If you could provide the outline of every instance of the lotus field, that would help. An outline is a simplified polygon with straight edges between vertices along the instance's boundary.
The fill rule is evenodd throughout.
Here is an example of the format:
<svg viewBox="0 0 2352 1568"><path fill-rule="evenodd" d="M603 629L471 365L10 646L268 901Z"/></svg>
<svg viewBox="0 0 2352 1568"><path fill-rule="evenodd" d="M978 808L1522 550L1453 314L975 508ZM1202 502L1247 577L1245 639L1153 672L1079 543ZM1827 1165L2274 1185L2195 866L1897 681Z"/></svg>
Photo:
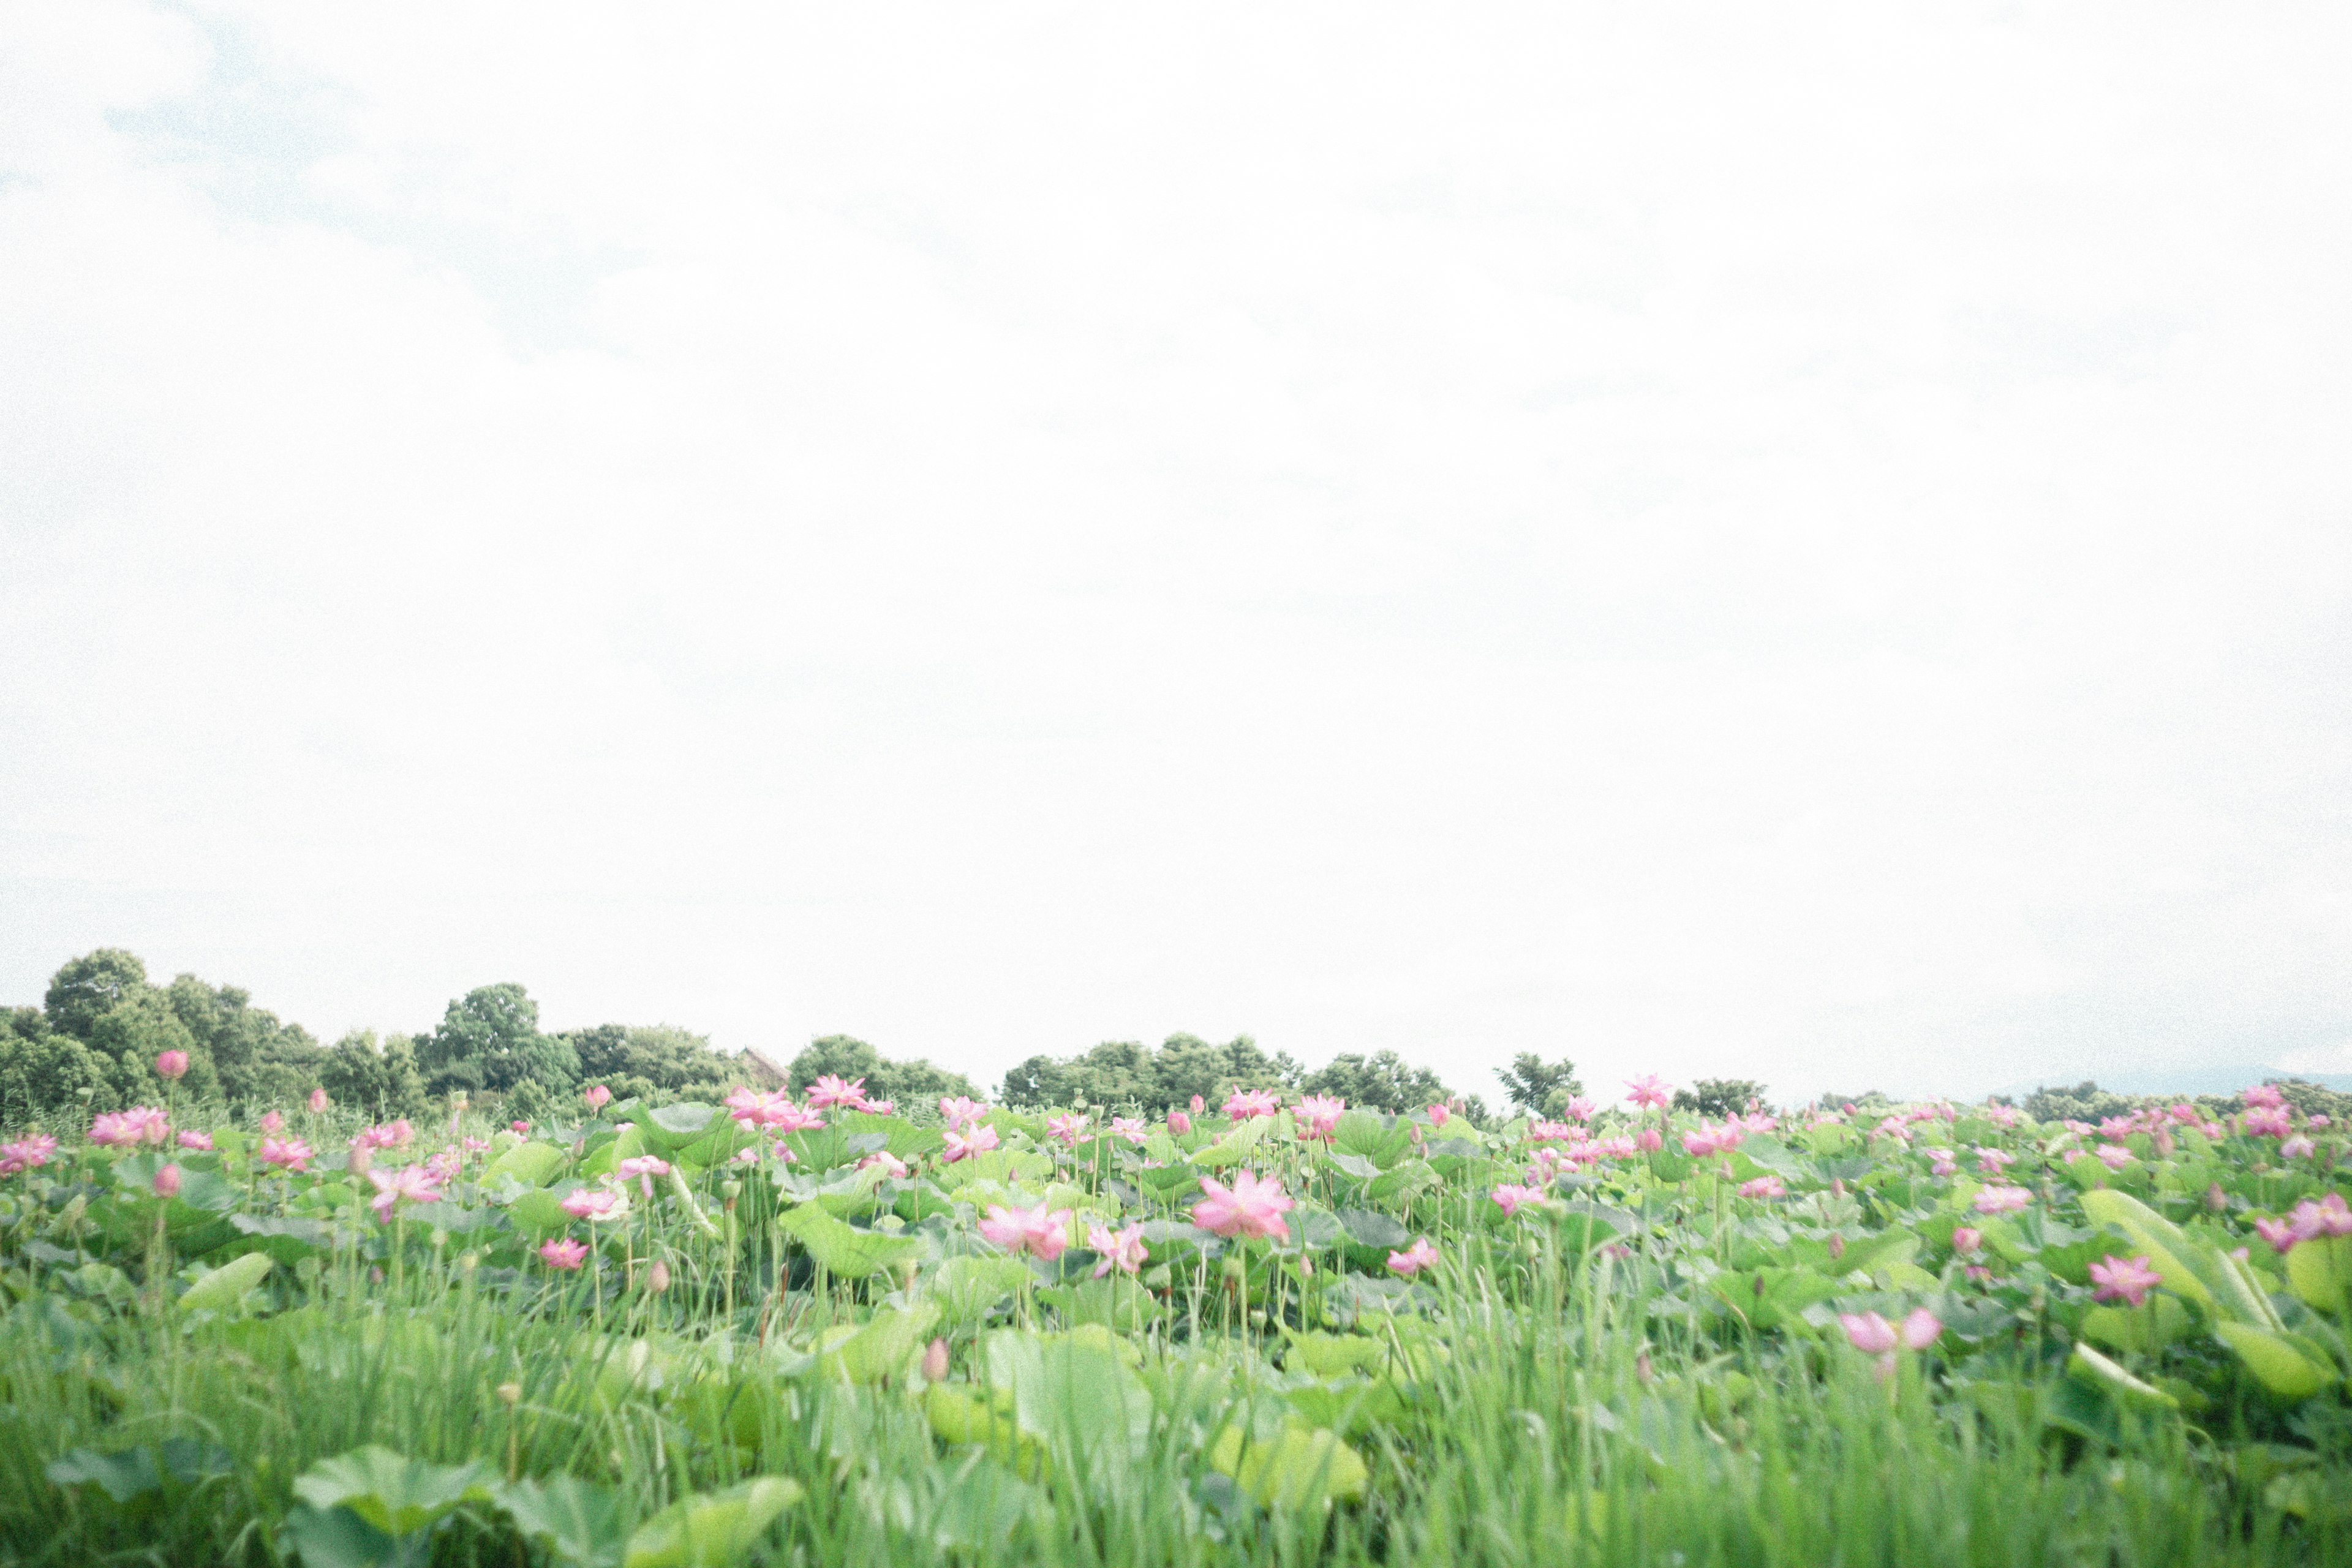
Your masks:
<svg viewBox="0 0 2352 1568"><path fill-rule="evenodd" d="M0 1150L0 1557L29 1563L980 1563L2159 1564L2352 1561L2352 1228L2341 1131L2264 1089L2089 1124L2039 1124L2001 1104L1693 1118L1644 1078L1622 1108L1477 1126L1441 1104L1399 1115L1240 1089L1222 1105L1017 1111L960 1100L895 1109L837 1079L708 1105L619 1103L591 1089L570 1121L494 1125L461 1101L430 1125L367 1125L318 1096L247 1124L167 1104L16 1137Z"/></svg>

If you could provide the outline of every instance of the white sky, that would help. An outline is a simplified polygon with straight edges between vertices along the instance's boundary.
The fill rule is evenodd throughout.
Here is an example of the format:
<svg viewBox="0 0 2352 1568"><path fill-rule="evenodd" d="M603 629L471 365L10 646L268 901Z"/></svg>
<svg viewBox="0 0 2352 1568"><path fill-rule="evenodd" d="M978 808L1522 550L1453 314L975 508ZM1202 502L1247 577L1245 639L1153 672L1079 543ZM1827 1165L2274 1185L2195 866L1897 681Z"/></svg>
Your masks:
<svg viewBox="0 0 2352 1568"><path fill-rule="evenodd" d="M1393 1047L1475 1090L1517 1050L1570 1054L1607 1088L1634 1070L1926 1092L2228 1059L2352 1071L2352 13L2338 5L718 6L19 0L0 9L0 1000L33 1001L59 961L103 942L229 983L316 1030L424 1027L470 985L520 979L553 1024L672 1020L738 1047L843 1030L990 1079L1025 1054L1188 1029L1299 1054Z"/></svg>

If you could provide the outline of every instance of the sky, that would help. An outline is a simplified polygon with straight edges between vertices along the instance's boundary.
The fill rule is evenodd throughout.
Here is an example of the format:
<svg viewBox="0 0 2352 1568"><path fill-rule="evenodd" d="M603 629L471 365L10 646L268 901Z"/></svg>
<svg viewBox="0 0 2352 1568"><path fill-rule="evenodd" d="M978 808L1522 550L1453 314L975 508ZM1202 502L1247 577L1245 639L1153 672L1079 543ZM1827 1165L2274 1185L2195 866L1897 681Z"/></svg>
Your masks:
<svg viewBox="0 0 2352 1568"><path fill-rule="evenodd" d="M104 944L228 984L320 1034L428 1027L468 987L520 980L551 1027L659 1020L772 1048L840 1031L992 1079L1023 1057L1186 1031L1299 1056L1391 1048L1475 1093L1517 1052L1570 1057L1604 1093L1635 1072L1761 1079L1783 1100L1831 1090L1937 1094L2235 1064L2352 1072L2352 11L2322 5L859 6L25 0L0 9L0 1001L33 1002L66 957Z"/></svg>

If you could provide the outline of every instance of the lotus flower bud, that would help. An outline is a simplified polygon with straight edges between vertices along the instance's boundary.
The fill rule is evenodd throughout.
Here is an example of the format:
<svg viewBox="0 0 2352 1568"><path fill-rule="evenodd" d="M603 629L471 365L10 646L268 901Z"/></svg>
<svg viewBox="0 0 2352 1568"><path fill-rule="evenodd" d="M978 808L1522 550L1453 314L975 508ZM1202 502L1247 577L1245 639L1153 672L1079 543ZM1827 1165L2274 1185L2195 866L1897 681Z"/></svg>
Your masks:
<svg viewBox="0 0 2352 1568"><path fill-rule="evenodd" d="M181 1190L182 1175L179 1168L174 1164L165 1164L159 1169L152 1179L152 1190L157 1196L167 1199L176 1196Z"/></svg>
<svg viewBox="0 0 2352 1568"><path fill-rule="evenodd" d="M184 1076L189 1068L189 1058L184 1051L171 1049L159 1054L155 1061L155 1071L163 1079L175 1080Z"/></svg>
<svg viewBox="0 0 2352 1568"><path fill-rule="evenodd" d="M948 1344L944 1338L934 1338L927 1348L922 1360L921 1372L928 1383L943 1381L949 1371L950 1360Z"/></svg>

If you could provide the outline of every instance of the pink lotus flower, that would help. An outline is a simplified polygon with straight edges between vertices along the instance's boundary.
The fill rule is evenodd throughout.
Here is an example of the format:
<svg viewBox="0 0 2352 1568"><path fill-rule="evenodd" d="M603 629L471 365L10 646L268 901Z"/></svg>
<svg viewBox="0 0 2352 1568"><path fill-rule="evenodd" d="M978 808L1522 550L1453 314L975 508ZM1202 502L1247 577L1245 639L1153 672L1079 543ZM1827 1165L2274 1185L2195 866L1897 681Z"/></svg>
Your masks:
<svg viewBox="0 0 2352 1568"><path fill-rule="evenodd" d="M2006 1129L2014 1128L2023 1121L2022 1112L2016 1108L2005 1105L1989 1105L1983 1114L1997 1126Z"/></svg>
<svg viewBox="0 0 2352 1568"><path fill-rule="evenodd" d="M2352 1213L2341 1193L2331 1193L2318 1202L2305 1200L2297 1205L2291 1216L2297 1238L2304 1240L2352 1235Z"/></svg>
<svg viewBox="0 0 2352 1568"><path fill-rule="evenodd" d="M1279 1096L1273 1090L1243 1090L1237 1085L1222 1108L1226 1116L1236 1121L1272 1116L1279 1110Z"/></svg>
<svg viewBox="0 0 2352 1568"><path fill-rule="evenodd" d="M2313 1113L2306 1118L2306 1125L2313 1129L2323 1129L2332 1125L2331 1118L2323 1113Z"/></svg>
<svg viewBox="0 0 2352 1568"><path fill-rule="evenodd" d="M310 1111L314 1115L325 1112L330 1104L330 1099L323 1088L314 1087L308 1097L306 1103Z"/></svg>
<svg viewBox="0 0 2352 1568"><path fill-rule="evenodd" d="M1785 1197L1788 1194L1784 1183L1776 1175L1766 1174L1742 1184L1738 1189L1739 1195L1746 1198L1759 1199Z"/></svg>
<svg viewBox="0 0 2352 1568"><path fill-rule="evenodd" d="M1171 1135L1178 1136L1189 1135L1192 1130L1192 1119L1184 1110L1171 1110L1167 1115L1167 1125Z"/></svg>
<svg viewBox="0 0 2352 1568"><path fill-rule="evenodd" d="M1111 1134L1124 1139L1132 1145L1140 1146L1148 1141L1149 1134L1144 1121L1139 1118L1113 1116L1109 1130Z"/></svg>
<svg viewBox="0 0 2352 1568"><path fill-rule="evenodd" d="M168 1118L163 1110L148 1107L135 1107L121 1112L102 1113L94 1119L89 1136L92 1142L106 1146L125 1146L143 1142L160 1143L169 1135Z"/></svg>
<svg viewBox="0 0 2352 1568"><path fill-rule="evenodd" d="M1261 1179L1246 1168L1238 1173L1230 1190L1213 1177L1201 1178L1203 1199L1192 1209L1192 1223L1221 1236L1250 1237L1273 1236L1287 1241L1290 1236L1283 1214L1294 1206L1294 1200L1283 1193L1278 1179Z"/></svg>
<svg viewBox="0 0 2352 1568"><path fill-rule="evenodd" d="M2293 1131L2292 1112L2284 1106L2260 1106L2247 1110L2241 1120L2246 1136L2262 1136L2284 1139L2291 1135Z"/></svg>
<svg viewBox="0 0 2352 1568"><path fill-rule="evenodd" d="M152 1184L155 1196L169 1199L176 1196L181 1190L182 1177L179 1166L168 1163L162 1166L154 1174Z"/></svg>
<svg viewBox="0 0 2352 1568"><path fill-rule="evenodd" d="M827 1124L813 1107L803 1107L786 1100L768 1109L763 1114L769 1126L782 1134L821 1129Z"/></svg>
<svg viewBox="0 0 2352 1568"><path fill-rule="evenodd" d="M1100 1279L1116 1268L1130 1275L1136 1274L1147 1259L1148 1254L1141 1224L1135 1224L1115 1231L1103 1225L1089 1225L1087 1246L1101 1256L1093 1272L1093 1278Z"/></svg>
<svg viewBox="0 0 2352 1568"><path fill-rule="evenodd" d="M1636 1139L1622 1135L1617 1135L1597 1141L1591 1146L1600 1157L1622 1159L1633 1157L1640 1146ZM1649 1146L1654 1149L1657 1146L1654 1142Z"/></svg>
<svg viewBox="0 0 2352 1568"><path fill-rule="evenodd" d="M176 1142L179 1147L198 1151L208 1152L214 1149L214 1141L208 1132L192 1130L180 1132L177 1136Z"/></svg>
<svg viewBox="0 0 2352 1568"><path fill-rule="evenodd" d="M2266 1084L2246 1088L2240 1092L2242 1104L2250 1108L2276 1108L2284 1104L2283 1093L2273 1085Z"/></svg>
<svg viewBox="0 0 2352 1568"><path fill-rule="evenodd" d="M266 1137L259 1147L258 1157L262 1163L295 1172L307 1171L307 1161L313 1157L313 1150L300 1139L288 1140Z"/></svg>
<svg viewBox="0 0 2352 1568"><path fill-rule="evenodd" d="M772 1146L772 1153L781 1163L789 1164L796 1163L796 1156L793 1150L785 1143L780 1142Z"/></svg>
<svg viewBox="0 0 2352 1568"><path fill-rule="evenodd" d="M966 1131L950 1131L944 1135L943 1163L951 1163L986 1152L998 1147L1000 1141L995 1129L992 1126L982 1124Z"/></svg>
<svg viewBox="0 0 2352 1568"><path fill-rule="evenodd" d="M939 1102L940 1110L950 1130L963 1129L982 1121L990 1112L987 1106L962 1095L951 1098L942 1097Z"/></svg>
<svg viewBox="0 0 2352 1568"><path fill-rule="evenodd" d="M563 1238L550 1238L538 1248L539 1255L549 1267L562 1270L576 1270L582 1267L588 1254L588 1247L583 1242Z"/></svg>
<svg viewBox="0 0 2352 1568"><path fill-rule="evenodd" d="M1977 1152L1979 1156L1978 1166L1980 1173L1989 1175L1998 1176L2015 1162L2016 1155L1996 1149L1979 1148Z"/></svg>
<svg viewBox="0 0 2352 1568"><path fill-rule="evenodd" d="M1878 1358L1877 1371L1883 1378L1894 1370L1897 1346L1916 1351L1924 1350L1934 1344L1942 1332L1942 1323L1924 1306L1909 1313L1898 1327L1874 1311L1862 1314L1839 1314L1838 1320L1854 1349Z"/></svg>
<svg viewBox="0 0 2352 1568"><path fill-rule="evenodd" d="M1973 1202L1975 1211L1985 1215L2021 1211L2030 1205L2032 1195L2027 1188L2011 1185L1988 1185L1977 1194Z"/></svg>
<svg viewBox="0 0 2352 1568"><path fill-rule="evenodd" d="M745 1087L740 1087L724 1098L731 1119L747 1125L761 1126L772 1124L776 1109L791 1104L791 1096L783 1090L760 1091Z"/></svg>
<svg viewBox="0 0 2352 1568"><path fill-rule="evenodd" d="M1049 1200L1041 1200L1034 1209L1024 1210L992 1204L977 1227L983 1238L1009 1252L1027 1251L1045 1261L1054 1261L1067 1246L1067 1226L1073 1214L1069 1209L1049 1210Z"/></svg>
<svg viewBox="0 0 2352 1568"><path fill-rule="evenodd" d="M921 1373L926 1382L941 1382L947 1377L950 1368L950 1353L947 1341L942 1337L935 1337L927 1348L921 1364Z"/></svg>
<svg viewBox="0 0 2352 1568"><path fill-rule="evenodd" d="M1954 1229L1950 1237L1952 1249L1957 1256L1972 1256L1980 1248L1982 1242L1981 1231L1970 1226L1958 1226Z"/></svg>
<svg viewBox="0 0 2352 1568"><path fill-rule="evenodd" d="M1685 1152L1696 1158L1704 1158L1717 1152L1723 1146L1718 1141L1718 1131L1702 1122L1698 1129L1683 1132L1681 1141Z"/></svg>
<svg viewBox="0 0 2352 1568"><path fill-rule="evenodd" d="M1074 1147L1084 1131L1088 1119L1083 1114L1066 1113L1051 1119L1048 1124L1048 1136L1061 1142L1066 1147Z"/></svg>
<svg viewBox="0 0 2352 1568"><path fill-rule="evenodd" d="M1431 1125L1439 1128L1445 1126L1452 1114L1450 1108L1442 1103L1432 1103L1424 1109Z"/></svg>
<svg viewBox="0 0 2352 1568"><path fill-rule="evenodd" d="M845 1080L836 1075L822 1075L807 1089L806 1101L813 1110L833 1105L852 1106L862 1096L866 1079L862 1077L853 1080Z"/></svg>
<svg viewBox="0 0 2352 1568"><path fill-rule="evenodd" d="M1490 1194L1491 1199L1503 1212L1506 1216L1515 1217L1520 1207L1529 1205L1541 1205L1545 1195L1540 1186L1503 1184L1496 1185Z"/></svg>
<svg viewBox="0 0 2352 1568"><path fill-rule="evenodd" d="M1637 1108L1664 1108L1671 1103L1674 1089L1654 1073L1625 1080L1629 1100Z"/></svg>
<svg viewBox="0 0 2352 1568"><path fill-rule="evenodd" d="M2128 1149L2114 1144L2102 1144L2095 1152L2110 1172L2118 1171L2134 1161L2135 1157Z"/></svg>
<svg viewBox="0 0 2352 1568"><path fill-rule="evenodd" d="M531 1123L526 1120L518 1119L509 1122L509 1130L520 1136L528 1137L530 1131Z"/></svg>
<svg viewBox="0 0 2352 1568"><path fill-rule="evenodd" d="M622 1159L618 1163L616 1173L620 1178L637 1177L644 1196L651 1199L654 1177L669 1175L672 1168L670 1163L656 1156L644 1155Z"/></svg>
<svg viewBox="0 0 2352 1568"><path fill-rule="evenodd" d="M1565 1121L1537 1121L1528 1127L1528 1138L1536 1142L1564 1142L1581 1136L1581 1130Z"/></svg>
<svg viewBox="0 0 2352 1568"><path fill-rule="evenodd" d="M2291 1220L2259 1218L2252 1221L2257 1233L2281 1255L2287 1253L2300 1239Z"/></svg>
<svg viewBox="0 0 2352 1568"><path fill-rule="evenodd" d="M189 1059L186 1052L175 1048L160 1052L154 1062L155 1072L167 1080L176 1080L184 1076L189 1067Z"/></svg>
<svg viewBox="0 0 2352 1568"><path fill-rule="evenodd" d="M1294 1118L1302 1138L1319 1138L1330 1136L1347 1104L1343 1098L1326 1096L1304 1096L1295 1110Z"/></svg>
<svg viewBox="0 0 2352 1568"><path fill-rule="evenodd" d="M1570 1098L1562 1108L1562 1114L1569 1120L1579 1122L1589 1122L1597 1112L1598 1108L1596 1102L1589 1097L1579 1095Z"/></svg>
<svg viewBox="0 0 2352 1568"><path fill-rule="evenodd" d="M266 1134L276 1135L284 1131L285 1121L282 1113L274 1109L264 1113L260 1121L260 1128Z"/></svg>
<svg viewBox="0 0 2352 1568"><path fill-rule="evenodd" d="M621 1218L628 1212L627 1200L623 1193L609 1187L592 1188L583 1186L573 1189L562 1199L560 1206L573 1217L603 1224Z"/></svg>
<svg viewBox="0 0 2352 1568"><path fill-rule="evenodd" d="M0 1147L0 1176L12 1175L23 1170L37 1168L47 1164L58 1147L58 1141L50 1135L37 1132L16 1142Z"/></svg>
<svg viewBox="0 0 2352 1568"><path fill-rule="evenodd" d="M2136 1309L2142 1304L2147 1291L2161 1282L2161 1275L2149 1267L2150 1257L2143 1255L2126 1260L2108 1254L2102 1261L2089 1264L2089 1277L2095 1286L2095 1300L2103 1301L2122 1300Z"/></svg>
<svg viewBox="0 0 2352 1568"><path fill-rule="evenodd" d="M613 1095L608 1086L600 1083L590 1087L583 1091L583 1100L592 1110L600 1110L612 1100Z"/></svg>
<svg viewBox="0 0 2352 1568"><path fill-rule="evenodd" d="M1637 1148L1643 1152L1655 1152L1663 1147L1663 1137L1655 1127L1643 1127L1635 1136L1634 1141Z"/></svg>
<svg viewBox="0 0 2352 1568"><path fill-rule="evenodd" d="M883 1170L887 1179L904 1179L908 1173L908 1168L905 1163L886 1150L877 1152L859 1161L857 1168L862 1169L877 1167Z"/></svg>
<svg viewBox="0 0 2352 1568"><path fill-rule="evenodd" d="M878 1100L861 1097L850 1108L866 1114L887 1117L895 1111L895 1103L892 1100L885 1099Z"/></svg>
<svg viewBox="0 0 2352 1568"><path fill-rule="evenodd" d="M1424 1269L1433 1267L1440 1261L1440 1256L1425 1236L1416 1238L1410 1248L1403 1251L1391 1250L1388 1255L1387 1266L1391 1271L1402 1276L1411 1277Z"/></svg>
<svg viewBox="0 0 2352 1568"><path fill-rule="evenodd" d="M1205 1108L1205 1100L1203 1096L1196 1093L1191 1097L1189 1104L1191 1114L1196 1117L1202 1114Z"/></svg>
<svg viewBox="0 0 2352 1568"><path fill-rule="evenodd" d="M1938 1177L1955 1174L1958 1169L1957 1158L1954 1151L1948 1149L1930 1149L1927 1151L1931 1160L1931 1174Z"/></svg>
<svg viewBox="0 0 2352 1568"><path fill-rule="evenodd" d="M377 1193L371 1202L380 1222L390 1218L396 1204L404 1200L418 1203L438 1202L443 1195L434 1173L420 1165L411 1164L388 1173L371 1169L365 1173Z"/></svg>
<svg viewBox="0 0 2352 1568"><path fill-rule="evenodd" d="M2311 1138L2301 1134L2287 1139L2281 1143L2279 1152L2282 1158L2294 1159L2312 1156L2315 1151L2315 1144Z"/></svg>

